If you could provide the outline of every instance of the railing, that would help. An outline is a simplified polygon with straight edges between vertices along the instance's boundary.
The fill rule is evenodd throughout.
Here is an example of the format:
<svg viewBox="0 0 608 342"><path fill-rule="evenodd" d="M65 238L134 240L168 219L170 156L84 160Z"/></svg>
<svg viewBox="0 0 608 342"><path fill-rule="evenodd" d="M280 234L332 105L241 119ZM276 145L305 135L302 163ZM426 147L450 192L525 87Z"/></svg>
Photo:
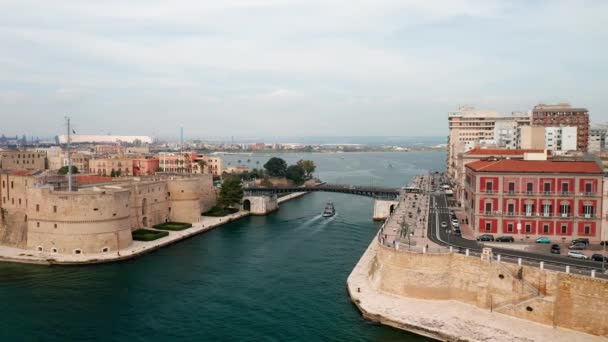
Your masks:
<svg viewBox="0 0 608 342"><path fill-rule="evenodd" d="M588 197L601 196L601 193L597 191L589 192L581 192L557 191L519 191L511 190L501 191L487 190L484 190L476 193L476 194L481 195L485 194L490 195L496 195L513 196L517 195L538 196L563 196L561 197L570 196L581 196Z"/></svg>
<svg viewBox="0 0 608 342"><path fill-rule="evenodd" d="M524 212L511 212L489 211L482 211L476 215L485 216L495 216L516 217L520 217L539 218L537 217L546 218L566 218L570 219L574 218L595 219L601 218L595 214L589 214L581 213L577 215L574 215L570 213L554 213L534 212L530 213ZM608 213L605 217L608 218Z"/></svg>

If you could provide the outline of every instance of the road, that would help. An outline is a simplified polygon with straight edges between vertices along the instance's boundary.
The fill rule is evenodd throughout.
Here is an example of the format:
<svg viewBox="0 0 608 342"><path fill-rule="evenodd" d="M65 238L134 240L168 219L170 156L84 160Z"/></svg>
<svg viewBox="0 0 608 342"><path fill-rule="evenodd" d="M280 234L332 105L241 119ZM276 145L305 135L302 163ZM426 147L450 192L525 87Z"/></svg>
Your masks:
<svg viewBox="0 0 608 342"><path fill-rule="evenodd" d="M570 273L589 275L592 269L596 270L596 276L603 278L608 279L608 275L602 273L602 263L593 261L574 259L559 255L533 253L529 252L510 249L505 249L492 247L493 255L500 254L502 261L512 262L516 263L518 258L522 258L522 264L538 266L540 261L545 262L545 268L554 270L565 271L565 266L570 266ZM482 247L477 241L465 239L461 237L454 236L448 233L448 229L440 228L440 222L450 222L451 218L449 212L446 196L440 193L431 194L431 202L429 214L427 236L434 242L441 245L450 245L456 248L469 249L472 254L476 255L480 254Z"/></svg>

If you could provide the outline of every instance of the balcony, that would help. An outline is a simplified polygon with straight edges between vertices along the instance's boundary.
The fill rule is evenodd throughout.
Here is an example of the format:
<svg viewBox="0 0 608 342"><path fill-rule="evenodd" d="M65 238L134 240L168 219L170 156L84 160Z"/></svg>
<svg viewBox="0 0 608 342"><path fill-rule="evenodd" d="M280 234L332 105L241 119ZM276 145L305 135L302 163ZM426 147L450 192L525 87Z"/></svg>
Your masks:
<svg viewBox="0 0 608 342"><path fill-rule="evenodd" d="M573 194L572 192L566 191L562 191L558 194L561 196L572 196Z"/></svg>
<svg viewBox="0 0 608 342"><path fill-rule="evenodd" d="M581 196L590 197L595 196L599 196L601 195L597 192L586 192L578 194Z"/></svg>

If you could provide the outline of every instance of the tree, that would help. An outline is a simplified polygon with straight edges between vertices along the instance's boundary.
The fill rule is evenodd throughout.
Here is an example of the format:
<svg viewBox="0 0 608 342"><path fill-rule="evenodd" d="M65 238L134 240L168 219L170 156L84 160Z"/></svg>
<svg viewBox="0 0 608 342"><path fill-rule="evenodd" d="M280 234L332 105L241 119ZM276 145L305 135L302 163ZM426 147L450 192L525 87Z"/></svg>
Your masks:
<svg viewBox="0 0 608 342"><path fill-rule="evenodd" d="M218 200L218 205L223 208L227 208L232 205L240 203L244 195L242 186L241 181L238 177L228 177L223 181L220 192Z"/></svg>
<svg viewBox="0 0 608 342"><path fill-rule="evenodd" d="M287 164L283 159L275 157L269 159L267 163L264 164L264 167L267 171L270 176L276 177L280 177L285 176L287 168Z"/></svg>
<svg viewBox="0 0 608 342"><path fill-rule="evenodd" d="M200 170L201 173L205 173L205 167L207 166L207 162L204 160L199 160L198 163Z"/></svg>
<svg viewBox="0 0 608 342"><path fill-rule="evenodd" d="M63 166L58 170L58 174L65 175L68 173L68 166ZM71 168L72 174L78 174L79 172L78 168L75 166L73 164Z"/></svg>
<svg viewBox="0 0 608 342"><path fill-rule="evenodd" d="M297 165L292 165L287 168L286 173L286 178L293 181L295 184L299 184L303 183L304 179L305 172L303 168L301 166Z"/></svg>
<svg viewBox="0 0 608 342"><path fill-rule="evenodd" d="M312 160L298 160L297 165L301 167L304 171L307 178L310 178L316 169L316 166Z"/></svg>
<svg viewBox="0 0 608 342"><path fill-rule="evenodd" d="M309 145L307 145L303 150L303 152L309 152L307 153L313 152L313 147Z"/></svg>

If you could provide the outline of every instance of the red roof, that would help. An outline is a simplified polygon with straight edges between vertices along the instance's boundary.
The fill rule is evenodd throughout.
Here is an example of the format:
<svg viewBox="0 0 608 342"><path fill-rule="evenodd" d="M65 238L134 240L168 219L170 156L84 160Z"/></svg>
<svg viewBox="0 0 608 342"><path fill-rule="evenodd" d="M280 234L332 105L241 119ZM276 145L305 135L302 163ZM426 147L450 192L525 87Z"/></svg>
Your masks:
<svg viewBox="0 0 608 342"><path fill-rule="evenodd" d="M110 177L94 175L74 175L78 182L82 184L100 183L111 182L112 178Z"/></svg>
<svg viewBox="0 0 608 342"><path fill-rule="evenodd" d="M523 156L526 153L542 153L545 151L541 149L504 149L494 148L488 149L480 148L476 148L464 153L467 155L486 155L490 156L505 155L519 155Z"/></svg>
<svg viewBox="0 0 608 342"><path fill-rule="evenodd" d="M574 173L597 174L603 174L603 171L597 163L592 161L546 161L524 160L501 159L496 161L477 161L466 164L466 167L478 172L504 172L527 173Z"/></svg>

